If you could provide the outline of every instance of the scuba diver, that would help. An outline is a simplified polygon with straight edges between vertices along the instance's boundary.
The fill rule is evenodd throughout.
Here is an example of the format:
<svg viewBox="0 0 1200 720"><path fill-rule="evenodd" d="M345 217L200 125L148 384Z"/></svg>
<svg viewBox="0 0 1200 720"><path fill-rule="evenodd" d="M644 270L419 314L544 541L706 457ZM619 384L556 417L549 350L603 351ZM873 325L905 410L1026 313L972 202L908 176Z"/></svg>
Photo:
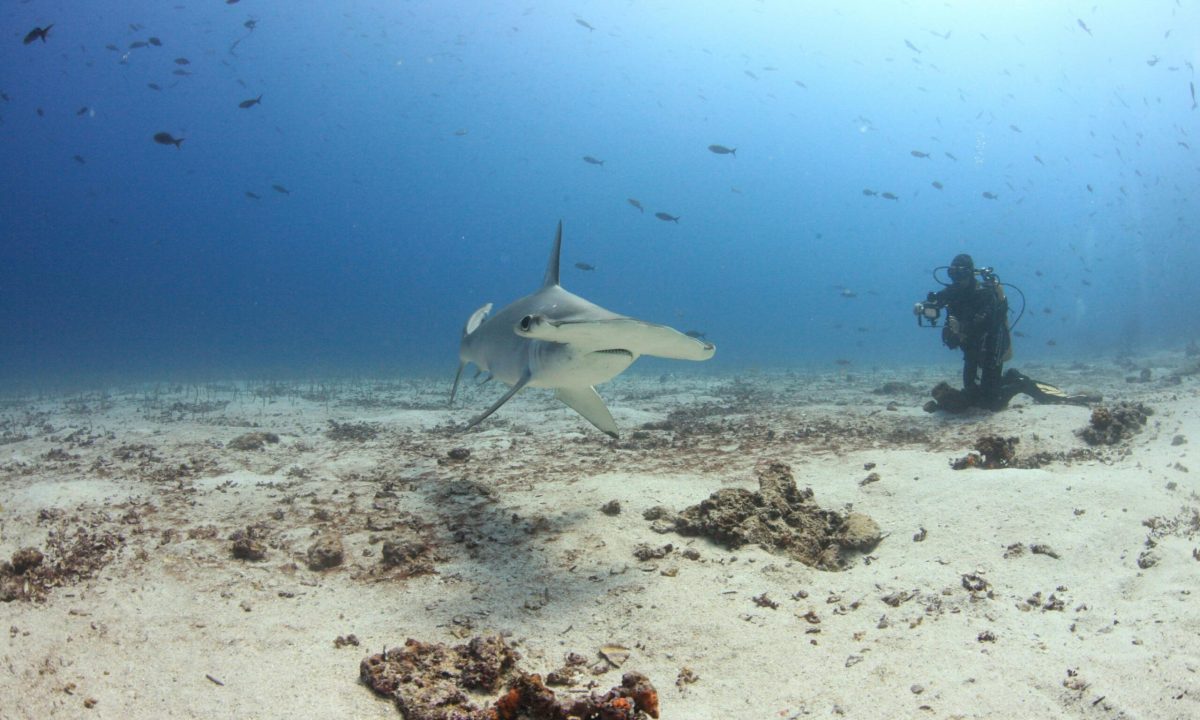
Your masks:
<svg viewBox="0 0 1200 720"><path fill-rule="evenodd" d="M927 411L961 412L972 406L997 411L1005 408L1013 396L1021 392L1041 403L1085 404L1100 400L1095 394L1068 395L1056 387L1030 379L1013 368L1003 373L1003 364L1012 358L1011 328L1008 324L1008 304L1003 285L991 268L976 268L970 255L958 254L946 269L950 280L942 290L928 293L926 300L915 304L914 312L920 325L936 327L943 309L948 313L942 332L942 341L949 349L962 349L964 362L962 390L956 390L946 383L940 383L933 391L934 400L924 406Z"/></svg>

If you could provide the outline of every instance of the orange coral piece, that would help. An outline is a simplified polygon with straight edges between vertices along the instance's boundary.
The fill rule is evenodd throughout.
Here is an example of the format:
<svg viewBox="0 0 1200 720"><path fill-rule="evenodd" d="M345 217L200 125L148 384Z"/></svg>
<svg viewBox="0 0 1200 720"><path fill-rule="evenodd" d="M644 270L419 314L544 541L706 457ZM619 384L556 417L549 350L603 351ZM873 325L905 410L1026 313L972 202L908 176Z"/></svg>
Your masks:
<svg viewBox="0 0 1200 720"><path fill-rule="evenodd" d="M652 689L641 692L635 692L633 697L638 707L652 718L659 719L659 701L657 693Z"/></svg>
<svg viewBox="0 0 1200 720"><path fill-rule="evenodd" d="M516 688L512 688L495 702L493 712L497 720L507 720L514 717L519 709L521 702L521 692Z"/></svg>

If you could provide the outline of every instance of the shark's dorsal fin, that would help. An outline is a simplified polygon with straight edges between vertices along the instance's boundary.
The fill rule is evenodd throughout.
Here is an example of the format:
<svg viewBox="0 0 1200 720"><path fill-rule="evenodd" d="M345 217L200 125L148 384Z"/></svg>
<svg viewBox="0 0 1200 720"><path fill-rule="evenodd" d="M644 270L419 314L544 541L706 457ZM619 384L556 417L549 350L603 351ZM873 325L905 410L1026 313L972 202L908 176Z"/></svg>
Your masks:
<svg viewBox="0 0 1200 720"><path fill-rule="evenodd" d="M562 235L562 221L560 220L558 224L554 243L544 278L543 287L547 287L559 285L559 279L560 259Z"/></svg>

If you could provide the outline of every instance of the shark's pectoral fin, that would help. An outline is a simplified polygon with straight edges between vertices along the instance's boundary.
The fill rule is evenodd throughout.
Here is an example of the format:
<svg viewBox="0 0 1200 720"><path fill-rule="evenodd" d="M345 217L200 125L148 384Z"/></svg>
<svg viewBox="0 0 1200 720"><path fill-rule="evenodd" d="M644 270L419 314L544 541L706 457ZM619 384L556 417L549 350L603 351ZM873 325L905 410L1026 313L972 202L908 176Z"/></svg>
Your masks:
<svg viewBox="0 0 1200 720"><path fill-rule="evenodd" d="M598 320L554 320L538 315L524 317L513 330L522 337L574 345L594 351L609 349L624 349L636 355L648 355L666 358L698 361L710 359L715 354L715 346L684 334L672 328L627 317Z"/></svg>
<svg viewBox="0 0 1200 720"><path fill-rule="evenodd" d="M588 386L580 388L557 388L556 397L577 412L600 430L614 438L618 437L617 426L605 404L593 387Z"/></svg>
<svg viewBox="0 0 1200 720"><path fill-rule="evenodd" d="M498 400L488 409L483 413L469 422L463 429L469 429L485 419L497 410L530 382L531 375L527 372Z"/></svg>

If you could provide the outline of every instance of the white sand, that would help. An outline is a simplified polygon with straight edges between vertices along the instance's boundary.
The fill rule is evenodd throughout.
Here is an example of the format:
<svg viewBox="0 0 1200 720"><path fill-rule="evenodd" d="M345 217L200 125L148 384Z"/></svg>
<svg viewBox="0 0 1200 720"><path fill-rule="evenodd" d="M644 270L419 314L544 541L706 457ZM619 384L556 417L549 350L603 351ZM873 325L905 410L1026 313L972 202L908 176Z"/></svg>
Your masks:
<svg viewBox="0 0 1200 720"><path fill-rule="evenodd" d="M1171 444L1175 435L1200 443L1197 375L1164 382L1183 356L1154 357L1155 380L1131 385L1115 364L1022 369L1073 390L1086 385L1113 400L1140 400L1156 410L1143 432L1089 460L1051 462L1040 469L951 470L981 434L1018 436L1018 456L1086 448L1074 432L1088 423L1088 408L1034 405L1020 396L1008 412L954 417L924 413L922 394L876 395L869 391L892 379L927 388L939 379L932 371L680 377L625 376L601 388L624 434L615 444L543 392L526 392L469 434L451 432L501 392L495 385L469 391L452 411L443 409L449 382L416 381L288 386L269 401L252 395L266 386L152 388L6 403L0 418L0 559L27 545L44 549L48 531L83 526L125 538L115 559L90 580L50 590L44 601L0 603L0 718L399 718L395 706L358 682L359 661L408 638L453 644L485 632L507 633L523 655L522 668L541 673L557 668L568 650L593 658L606 641L634 649L625 666L594 678L601 690L618 683L623 670L643 671L659 689L663 718L1184 718L1200 717L1200 499L1189 444ZM782 460L824 508L865 512L882 526L885 540L843 572L822 572L752 546L729 551L703 538L655 533L641 512L660 503L679 511L724 486L757 488L753 469L764 460ZM380 570L380 537L417 537L415 530L381 529L399 521L421 524L434 545L436 574L403 579ZM320 533L340 535L347 553L343 566L322 572L307 569L304 553ZM233 559L229 535L256 522L265 525L270 553L261 563ZM325 435L331 420L377 427L374 440L336 442ZM232 450L225 443L250 430L275 431L282 441L256 451ZM693 410L693 431L637 430L678 410ZM632 554L637 543L676 546L664 559L640 562ZM1159 518L1153 566L1139 568L1154 518ZM471 449L469 462L438 464L455 446ZM987 580L991 596L963 588L969 573ZM212 412L187 412L187 404L229 401ZM354 633L362 646L335 648L334 639ZM615 498L623 508L615 517L598 510ZM1046 544L1059 558L1029 552L1032 544ZM860 486L873 462L880 481ZM46 508L63 510L61 518L38 519ZM698 680L675 684L685 666ZM698 561L681 557L682 547L699 550ZM777 609L755 603L764 592Z"/></svg>

